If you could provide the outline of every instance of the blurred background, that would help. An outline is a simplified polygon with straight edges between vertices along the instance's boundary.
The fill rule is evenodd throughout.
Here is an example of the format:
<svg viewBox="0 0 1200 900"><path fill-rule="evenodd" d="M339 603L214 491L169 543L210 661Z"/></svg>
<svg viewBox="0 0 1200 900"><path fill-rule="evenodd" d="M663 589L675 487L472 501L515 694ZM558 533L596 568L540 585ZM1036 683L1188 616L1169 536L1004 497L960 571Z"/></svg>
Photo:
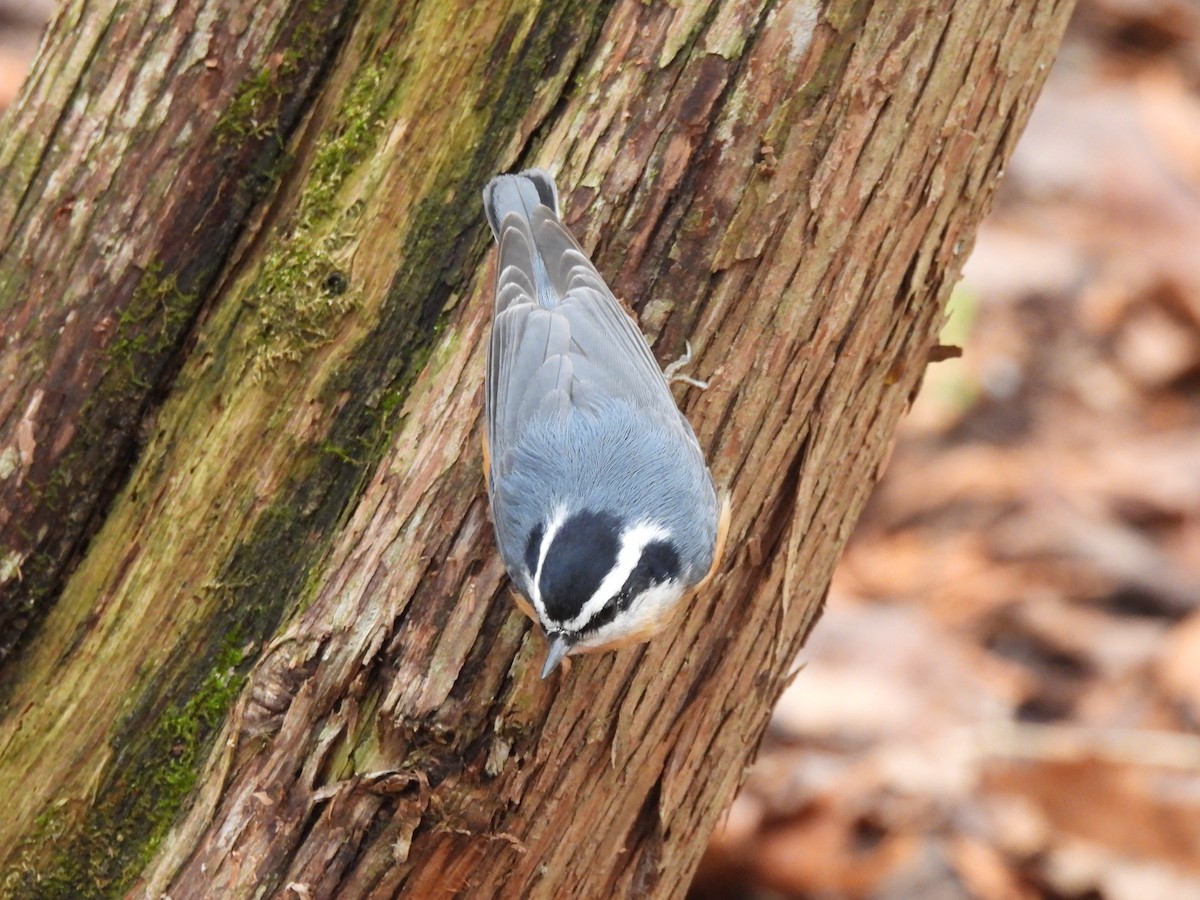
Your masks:
<svg viewBox="0 0 1200 900"><path fill-rule="evenodd" d="M844 557L822 619L797 665L798 676L780 704L756 765L711 845L691 890L691 900L769 900L773 898L1200 898L1200 3L1195 0L1081 0L1067 40L954 296L943 342L964 347L964 358L932 365L884 478ZM49 0L0 0L0 109L14 99L51 9Z"/></svg>
<svg viewBox="0 0 1200 900"><path fill-rule="evenodd" d="M4 110L15 98L39 44L44 25L53 9L53 0L0 0L0 113Z"/></svg>
<svg viewBox="0 0 1200 900"><path fill-rule="evenodd" d="M1193 0L1080 0L1069 34L954 296L942 342L964 347L964 358L932 365L888 468L841 564L824 613L797 665L803 667L778 708L758 760L695 880L691 898L1113 898L1144 900L1200 898L1200 62L1200 4Z"/></svg>

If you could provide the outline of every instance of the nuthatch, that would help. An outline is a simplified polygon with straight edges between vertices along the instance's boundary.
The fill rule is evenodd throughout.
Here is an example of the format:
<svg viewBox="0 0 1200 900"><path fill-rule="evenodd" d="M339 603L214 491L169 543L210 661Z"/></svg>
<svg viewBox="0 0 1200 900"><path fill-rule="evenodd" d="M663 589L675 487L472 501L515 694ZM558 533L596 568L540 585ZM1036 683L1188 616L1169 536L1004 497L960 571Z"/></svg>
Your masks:
<svg viewBox="0 0 1200 900"><path fill-rule="evenodd" d="M541 676L546 678L568 654L605 650L647 640L668 626L683 599L707 581L718 565L728 519L728 504L720 501L693 430L676 405L664 376L644 337L560 219L557 189L549 173L535 169L494 178L482 192L486 215L499 248L491 341L487 358L485 464L493 521L501 557L519 593L519 606L545 630L550 645Z"/></svg>

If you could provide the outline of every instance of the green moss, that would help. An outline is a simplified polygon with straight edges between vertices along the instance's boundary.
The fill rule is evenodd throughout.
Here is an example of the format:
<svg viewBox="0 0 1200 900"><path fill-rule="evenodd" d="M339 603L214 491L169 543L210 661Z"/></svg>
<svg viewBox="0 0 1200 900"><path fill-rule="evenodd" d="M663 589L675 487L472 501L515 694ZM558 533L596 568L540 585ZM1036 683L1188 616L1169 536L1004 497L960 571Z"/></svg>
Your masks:
<svg viewBox="0 0 1200 900"><path fill-rule="evenodd" d="M300 20L285 50L239 85L228 105L217 121L214 131L219 145L240 145L247 141L281 135L280 111L285 105L296 81L310 65L312 60L322 55L325 36L323 32L328 23L322 23L324 10L317 4L310 4L309 13L314 17Z"/></svg>
<svg viewBox="0 0 1200 900"><path fill-rule="evenodd" d="M327 443L322 446L322 452L329 454L348 464L355 465L359 464L359 460L353 457L346 449L330 443Z"/></svg>
<svg viewBox="0 0 1200 900"><path fill-rule="evenodd" d="M223 114L218 118L214 131L219 145L240 142L250 138L262 138L273 132L278 125L273 112L282 99L283 93L275 71L265 66L240 85Z"/></svg>
<svg viewBox="0 0 1200 900"><path fill-rule="evenodd" d="M114 425L137 414L147 394L160 380L163 368L195 313L199 298L195 293L181 290L175 273L165 273L159 263L155 262L145 268L128 304L119 314L105 351L104 374L81 411L79 433L67 454L54 469L40 491L39 501L49 509L64 512L78 500L77 493L90 476L88 462L96 447L108 438Z"/></svg>
<svg viewBox="0 0 1200 900"><path fill-rule="evenodd" d="M115 334L106 351L109 363L108 369L119 376L121 389L135 387L142 391L149 389L162 355L171 351L176 345L180 335L194 313L197 302L196 293L181 291L175 273L164 273L158 263L152 263L143 273L129 303L119 315ZM109 389L117 387L110 384Z"/></svg>
<svg viewBox="0 0 1200 900"><path fill-rule="evenodd" d="M136 419L141 415L148 394L159 386L177 344L195 314L199 295L181 288L176 275L154 262L144 270L125 309L116 317L104 354L102 376L78 415L78 428L64 456L41 484L30 483L39 513L36 522L57 521L64 536L58 545L43 546L39 533L25 535L33 553L21 563L21 580L5 587L12 593L0 619L0 659L13 651L28 629L44 616L45 607L60 586L63 553L84 526L91 500L107 486L97 473L107 472L136 445ZM10 686L6 680L0 686L0 694Z"/></svg>
<svg viewBox="0 0 1200 900"><path fill-rule="evenodd" d="M391 94L384 84L385 75L393 65L393 55L385 52L377 62L361 69L350 84L335 120L320 140L314 157L301 207L303 218L326 219L333 213L337 192L350 174L376 146L383 124L382 114ZM362 210L360 206L350 211L355 212Z"/></svg>
<svg viewBox="0 0 1200 900"><path fill-rule="evenodd" d="M141 760L154 760L151 765L114 765L97 795L99 799L81 833L73 832L68 802L60 800L38 818L34 829L18 851L17 860L0 881L4 896L27 898L76 898L107 897L124 892L153 855L195 785L201 765L220 726L244 682L244 651L234 635L229 635L210 661L211 669L186 701L165 709L137 752Z"/></svg>
<svg viewBox="0 0 1200 900"><path fill-rule="evenodd" d="M161 783L176 785L186 784L190 787L195 782L197 754L205 736L211 733L221 723L233 700L241 689L245 677L237 671L245 656L245 651L235 635L229 635L219 651L213 668L194 695L186 701L181 708L171 707L159 720L157 732L151 739L169 743L171 763L156 776ZM177 806L178 797L166 799L167 805Z"/></svg>
<svg viewBox="0 0 1200 900"><path fill-rule="evenodd" d="M608 5L578 2L551 7L533 20L530 32L518 45L507 46L470 113L480 119L464 137L461 152L445 154L406 232L403 265L386 293L373 328L322 391L336 412L325 433L294 449L288 483L224 563L215 579L212 617L154 676L113 739L114 755L86 817L48 815L46 828L27 840L38 861L48 858L36 845L47 841L53 864L13 869L12 896L86 897L122 895L150 857L193 791L206 754L253 659L239 648L262 646L285 618L308 604L319 588L329 548L367 479L387 450L410 387L446 328L446 307L462 294L489 242L477 202L478 189L498 169L502 142L486 137L511 133L555 61L578 57L596 40ZM347 186L378 146L398 76L383 57L362 70L348 87L338 113L318 146L295 214L245 296L259 315L253 352L255 373L264 377L283 360L297 358L324 342L356 300L354 286L330 278L349 269L341 256L365 207L347 203ZM170 278L154 269L145 281L145 296L166 304L182 293ZM344 773L362 759L363 746L339 748L335 768ZM246 88L241 113L251 115L269 85L263 80ZM125 341L118 357L135 363L148 345ZM370 733L355 736L370 746ZM197 655L196 644L211 646Z"/></svg>
<svg viewBox="0 0 1200 900"><path fill-rule="evenodd" d="M377 145L384 121L382 115L392 93L384 83L392 58L386 53L378 62L364 67L349 85L336 116L320 138L292 221L286 233L280 234L247 293L247 302L258 312L257 340L249 361L253 377L262 378L285 362L296 362L332 338L339 321L358 305L358 291L347 282L344 274L362 207L360 203L338 213L338 197L347 180Z"/></svg>

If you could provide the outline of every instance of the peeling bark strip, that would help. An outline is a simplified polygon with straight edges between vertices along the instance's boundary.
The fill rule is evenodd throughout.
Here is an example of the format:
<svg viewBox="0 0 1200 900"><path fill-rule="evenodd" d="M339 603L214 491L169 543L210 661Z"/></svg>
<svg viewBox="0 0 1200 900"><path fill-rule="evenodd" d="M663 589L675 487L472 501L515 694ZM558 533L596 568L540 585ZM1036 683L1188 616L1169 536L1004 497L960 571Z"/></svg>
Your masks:
<svg viewBox="0 0 1200 900"><path fill-rule="evenodd" d="M738 785L867 495L938 332L944 303L1062 33L1070 2L896 4L799 0L561 5L397 4L366 2L296 152L270 234L256 243L205 323L131 479L27 654L0 727L0 791L16 799L0 830L6 888L21 895L114 894L140 869L132 896L682 896L707 836ZM491 274L477 192L493 171L539 161L557 168L568 221L669 359L690 336L708 392L681 394L717 476L736 500L726 569L675 630L644 648L578 661L560 680L539 681L539 639L508 600L483 501L478 435ZM127 810L161 807L151 831L122 846Z"/></svg>
<svg viewBox="0 0 1200 900"><path fill-rule="evenodd" d="M315 81L339 44L349 3L264 2L230 14L227 3L184 0L167 6L157 3L64 5L51 24L45 45L20 98L5 121L0 149L0 539L0 661L11 654L30 625L43 619L77 553L94 532L134 461L141 430L169 388L185 340L254 206L273 190L283 144L310 100Z"/></svg>

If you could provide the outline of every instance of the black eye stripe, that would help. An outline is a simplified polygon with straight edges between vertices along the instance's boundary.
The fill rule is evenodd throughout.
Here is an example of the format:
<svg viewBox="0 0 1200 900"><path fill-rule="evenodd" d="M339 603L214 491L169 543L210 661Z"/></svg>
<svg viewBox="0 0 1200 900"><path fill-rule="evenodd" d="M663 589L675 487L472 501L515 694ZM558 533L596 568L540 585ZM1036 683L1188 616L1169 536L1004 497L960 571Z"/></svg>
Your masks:
<svg viewBox="0 0 1200 900"><path fill-rule="evenodd" d="M612 622L618 614L628 609L636 597L648 588L680 577L681 569L678 554L672 545L664 541L652 541L644 547L638 563L622 587L610 603L596 613L584 626L584 632L593 632Z"/></svg>
<svg viewBox="0 0 1200 900"><path fill-rule="evenodd" d="M672 545L665 541L650 541L643 549L638 562L622 589L622 593L628 592L630 596L634 596L654 584L678 578L682 572L678 554Z"/></svg>
<svg viewBox="0 0 1200 900"><path fill-rule="evenodd" d="M524 556L524 560L528 571L531 577L536 574L537 566L539 560L541 545L544 535L544 527L542 523L538 523L531 532L528 539Z"/></svg>

